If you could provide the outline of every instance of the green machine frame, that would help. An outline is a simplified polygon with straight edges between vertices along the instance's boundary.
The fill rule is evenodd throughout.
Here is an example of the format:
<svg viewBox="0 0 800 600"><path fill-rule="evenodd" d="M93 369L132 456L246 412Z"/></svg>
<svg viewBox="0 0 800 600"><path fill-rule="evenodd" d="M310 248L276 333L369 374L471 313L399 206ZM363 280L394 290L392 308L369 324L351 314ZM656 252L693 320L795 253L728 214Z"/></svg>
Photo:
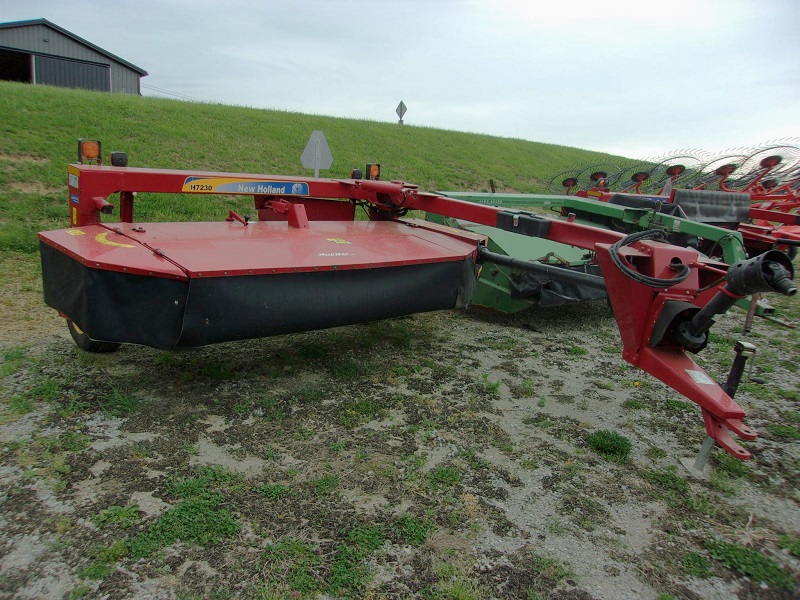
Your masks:
<svg viewBox="0 0 800 600"><path fill-rule="evenodd" d="M706 246L711 245L714 255L731 265L747 258L742 236L739 232L701 223L652 208L635 208L573 196L555 195L487 193L446 191L438 193L454 198L491 206L551 211L587 224L603 226L627 233L649 230L660 230L669 236L672 243L684 246L701 239ZM429 220L465 229L489 236L488 248L493 252L522 258L550 266L586 272L591 272L592 256L586 250L535 238L524 238L494 228L428 214ZM525 298L513 293L514 282L521 274L513 268L493 263L484 267L473 303L505 312L516 312L527 309L539 302L534 298ZM762 300L757 309L759 316L770 316L775 310ZM742 308L749 309L750 299L738 302Z"/></svg>

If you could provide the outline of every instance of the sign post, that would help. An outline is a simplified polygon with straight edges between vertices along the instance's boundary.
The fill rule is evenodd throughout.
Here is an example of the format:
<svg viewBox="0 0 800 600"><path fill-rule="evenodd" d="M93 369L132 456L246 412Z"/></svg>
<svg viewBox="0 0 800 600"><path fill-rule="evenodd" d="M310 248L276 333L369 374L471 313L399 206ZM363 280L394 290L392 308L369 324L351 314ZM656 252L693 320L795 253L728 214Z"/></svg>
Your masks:
<svg viewBox="0 0 800 600"><path fill-rule="evenodd" d="M407 108L403 102L402 99L397 107L396 112L399 118L398 124L403 124L403 118L407 110Z"/></svg>
<svg viewBox="0 0 800 600"><path fill-rule="evenodd" d="M319 178L319 169L329 169L333 162L333 158L325 137L322 131L317 130L313 131L305 148L301 156L301 163L304 168L314 169L314 177Z"/></svg>

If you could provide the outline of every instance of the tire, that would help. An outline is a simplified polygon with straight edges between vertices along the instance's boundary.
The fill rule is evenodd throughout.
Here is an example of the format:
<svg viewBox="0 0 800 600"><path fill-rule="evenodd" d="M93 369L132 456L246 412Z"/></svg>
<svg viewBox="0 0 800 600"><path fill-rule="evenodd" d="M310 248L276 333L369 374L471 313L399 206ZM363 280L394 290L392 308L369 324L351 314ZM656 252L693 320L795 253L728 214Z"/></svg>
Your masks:
<svg viewBox="0 0 800 600"><path fill-rule="evenodd" d="M82 350L93 353L105 353L117 351L121 344L117 343L97 341L92 339L85 333L71 320L67 319L67 325L71 336L76 345Z"/></svg>

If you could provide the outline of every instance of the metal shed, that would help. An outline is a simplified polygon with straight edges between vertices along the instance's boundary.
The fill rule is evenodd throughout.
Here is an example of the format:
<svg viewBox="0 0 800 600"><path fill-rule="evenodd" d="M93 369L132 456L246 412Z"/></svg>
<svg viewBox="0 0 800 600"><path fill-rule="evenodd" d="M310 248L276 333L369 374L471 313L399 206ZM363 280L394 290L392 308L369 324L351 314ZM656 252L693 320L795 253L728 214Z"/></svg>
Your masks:
<svg viewBox="0 0 800 600"><path fill-rule="evenodd" d="M44 19L0 23L0 80L10 80L37 84L133 94L140 94L140 78L148 74L145 70Z"/></svg>

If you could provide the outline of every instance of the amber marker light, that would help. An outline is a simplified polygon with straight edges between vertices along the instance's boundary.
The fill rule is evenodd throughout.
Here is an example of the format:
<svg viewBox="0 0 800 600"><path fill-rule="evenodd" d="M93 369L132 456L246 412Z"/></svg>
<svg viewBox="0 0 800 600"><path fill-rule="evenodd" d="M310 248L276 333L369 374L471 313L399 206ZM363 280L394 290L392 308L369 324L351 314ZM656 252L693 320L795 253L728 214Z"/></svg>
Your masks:
<svg viewBox="0 0 800 600"><path fill-rule="evenodd" d="M82 138L78 140L78 155L80 164L91 163L101 164L101 142L97 140L84 139Z"/></svg>

